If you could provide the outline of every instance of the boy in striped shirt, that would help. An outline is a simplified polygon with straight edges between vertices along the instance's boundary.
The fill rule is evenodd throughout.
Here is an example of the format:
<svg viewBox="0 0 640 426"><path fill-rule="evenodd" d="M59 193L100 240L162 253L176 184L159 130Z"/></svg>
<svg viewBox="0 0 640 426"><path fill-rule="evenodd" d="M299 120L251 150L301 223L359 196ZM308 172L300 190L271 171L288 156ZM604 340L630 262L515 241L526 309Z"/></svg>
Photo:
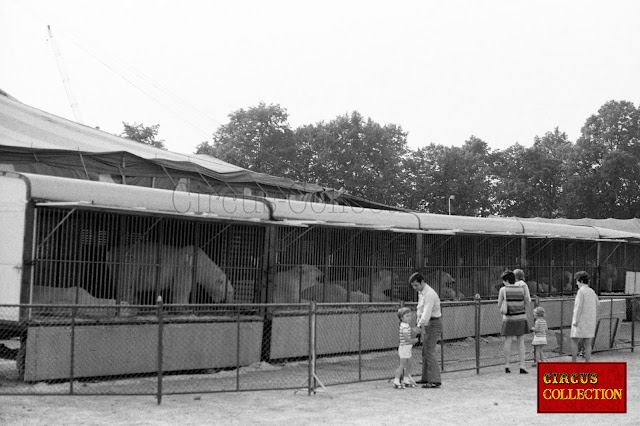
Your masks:
<svg viewBox="0 0 640 426"><path fill-rule="evenodd" d="M418 339L413 337L413 331L410 325L411 317L411 309L407 307L403 307L398 310L398 317L400 321L399 334L399 345L398 352L400 360L400 364L395 373L394 384L394 388L398 389L402 389L406 387L416 387L416 383L411 375L412 346L419 341ZM402 376L404 378L401 383Z"/></svg>

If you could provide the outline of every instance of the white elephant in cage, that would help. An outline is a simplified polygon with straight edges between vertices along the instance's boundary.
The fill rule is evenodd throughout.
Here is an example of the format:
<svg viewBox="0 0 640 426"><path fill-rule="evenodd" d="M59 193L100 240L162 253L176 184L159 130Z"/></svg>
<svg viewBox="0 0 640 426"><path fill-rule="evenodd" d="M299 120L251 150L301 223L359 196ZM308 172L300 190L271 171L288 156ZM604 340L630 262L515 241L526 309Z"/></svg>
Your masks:
<svg viewBox="0 0 640 426"><path fill-rule="evenodd" d="M145 242L124 246L115 247L107 253L107 262L117 283L119 299L135 305L137 292L144 291L171 291L173 302L177 304L188 304L195 283L202 287L213 301L217 303L223 302L230 303L234 301L234 289L223 270L214 263L201 248L194 248L194 246L177 247L150 242Z"/></svg>

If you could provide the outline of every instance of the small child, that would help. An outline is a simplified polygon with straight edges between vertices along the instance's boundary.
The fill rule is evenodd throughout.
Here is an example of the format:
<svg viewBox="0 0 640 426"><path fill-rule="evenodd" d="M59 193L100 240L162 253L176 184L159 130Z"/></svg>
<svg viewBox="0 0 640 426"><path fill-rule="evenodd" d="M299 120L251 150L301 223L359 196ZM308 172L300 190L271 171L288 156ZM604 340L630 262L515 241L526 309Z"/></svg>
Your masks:
<svg viewBox="0 0 640 426"><path fill-rule="evenodd" d="M543 349L547 342L547 324L544 318L545 314L545 311L543 307L539 306L533 310L535 321L534 328L532 329L534 336L532 343L534 350L534 368L537 364L538 360L538 353L541 362L547 362L548 360Z"/></svg>
<svg viewBox="0 0 640 426"><path fill-rule="evenodd" d="M412 348L414 344L418 342L417 338L412 337L412 329L410 325L411 317L411 309L407 307L403 307L398 310L398 317L400 321L399 334L400 343L399 344L398 352L400 360L400 364L395 372L394 385L395 389L402 389L406 387L416 387L416 383L411 376L411 368ZM403 378L401 383L402 376Z"/></svg>

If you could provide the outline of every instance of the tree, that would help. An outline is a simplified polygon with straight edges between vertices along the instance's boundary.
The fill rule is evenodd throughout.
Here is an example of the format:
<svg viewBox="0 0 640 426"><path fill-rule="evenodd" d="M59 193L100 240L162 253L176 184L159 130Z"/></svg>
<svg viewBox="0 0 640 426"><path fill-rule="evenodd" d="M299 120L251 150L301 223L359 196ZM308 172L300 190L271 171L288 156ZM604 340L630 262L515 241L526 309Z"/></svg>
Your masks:
<svg viewBox="0 0 640 426"><path fill-rule="evenodd" d="M432 144L418 149L410 153L404 164L405 176L409 197L405 203L408 208L426 212L437 213L442 213L447 211L447 197L452 194L453 187L448 186L449 182L443 182L441 173L443 165L442 162L442 157L444 157L446 148L442 145L438 145Z"/></svg>
<svg viewBox="0 0 640 426"><path fill-rule="evenodd" d="M137 125L135 122L131 125L123 121L124 131L119 136L145 144L167 150L164 144L164 140L156 140L159 129L159 124L149 126L145 126L141 123Z"/></svg>
<svg viewBox="0 0 640 426"><path fill-rule="evenodd" d="M458 186L454 192L458 215L467 212L466 214L474 216L487 216L493 212L494 198L494 179L492 174L493 166L495 159L495 153L489 149L488 144L475 136L471 136L465 143L461 149L462 161L457 164L461 174L458 178Z"/></svg>
<svg viewBox="0 0 640 426"><path fill-rule="evenodd" d="M315 125L304 126L296 130L296 139L301 161L306 162L300 166L304 177L309 181L335 188L343 188L351 194L389 205L402 205L404 196L402 184L403 160L408 151L406 139L407 134L399 126L388 124L383 126L375 122L371 118L365 119L358 111L338 117L327 123L322 122Z"/></svg>
<svg viewBox="0 0 640 426"><path fill-rule="evenodd" d="M435 213L447 214L449 210L449 197L454 196L451 203L453 214L461 215L482 216L489 214L491 210L491 185L489 173L493 155L485 142L472 135L465 143L463 147L447 147L440 145L431 144L411 153L405 164L409 191L413 196L408 202L408 208Z"/></svg>
<svg viewBox="0 0 640 426"><path fill-rule="evenodd" d="M528 204L527 199L527 177L523 175L523 171L526 171L525 156L526 148L518 143L517 143L504 150L497 153L494 166L495 184L495 204L494 209L496 214L507 216L523 216Z"/></svg>
<svg viewBox="0 0 640 426"><path fill-rule="evenodd" d="M536 136L532 148L526 148L517 144L498 154L499 159L494 170L496 178L496 196L495 213L508 216L527 217L560 217L564 215L563 206L564 187L567 177L567 163L573 147L566 134L556 129L552 132L548 132L542 137Z"/></svg>
<svg viewBox="0 0 640 426"><path fill-rule="evenodd" d="M603 105L596 114L588 118L576 143L575 149L569 163L565 200L567 216L573 218L583 217L602 218L614 217L620 219L637 217L640 213L640 111L632 103L625 101L610 101Z"/></svg>
<svg viewBox="0 0 640 426"><path fill-rule="evenodd" d="M196 154L207 154L236 165L253 171L280 176L293 176L297 175L296 158L296 148L293 133L288 124L288 115L285 109L277 105L261 103L256 107L251 107L246 110L241 109L229 114L230 121L219 128L213 135L213 145L206 142L201 143L196 149Z"/></svg>

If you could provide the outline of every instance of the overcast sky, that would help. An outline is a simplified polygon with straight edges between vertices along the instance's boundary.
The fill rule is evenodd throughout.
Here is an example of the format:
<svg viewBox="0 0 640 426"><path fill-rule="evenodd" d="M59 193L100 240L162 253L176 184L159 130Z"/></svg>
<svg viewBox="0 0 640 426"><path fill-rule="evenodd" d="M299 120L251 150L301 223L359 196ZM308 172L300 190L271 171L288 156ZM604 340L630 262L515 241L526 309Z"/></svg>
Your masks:
<svg viewBox="0 0 640 426"><path fill-rule="evenodd" d="M84 124L113 133L122 132L122 121L161 125L159 136L171 151L190 153L237 109L253 107L260 102L279 104L288 111L291 127L326 121L355 110L381 124L395 123L408 132L408 144L413 150L431 143L460 146L472 135L485 140L492 149L503 149L517 143L530 147L534 138L557 127L575 141L585 120L609 100L625 100L640 104L640 0L577 1L483 1L479 0L405 1L341 1L144 0L0 0L0 88L27 104L62 117L74 119L46 26L50 25Z"/></svg>

